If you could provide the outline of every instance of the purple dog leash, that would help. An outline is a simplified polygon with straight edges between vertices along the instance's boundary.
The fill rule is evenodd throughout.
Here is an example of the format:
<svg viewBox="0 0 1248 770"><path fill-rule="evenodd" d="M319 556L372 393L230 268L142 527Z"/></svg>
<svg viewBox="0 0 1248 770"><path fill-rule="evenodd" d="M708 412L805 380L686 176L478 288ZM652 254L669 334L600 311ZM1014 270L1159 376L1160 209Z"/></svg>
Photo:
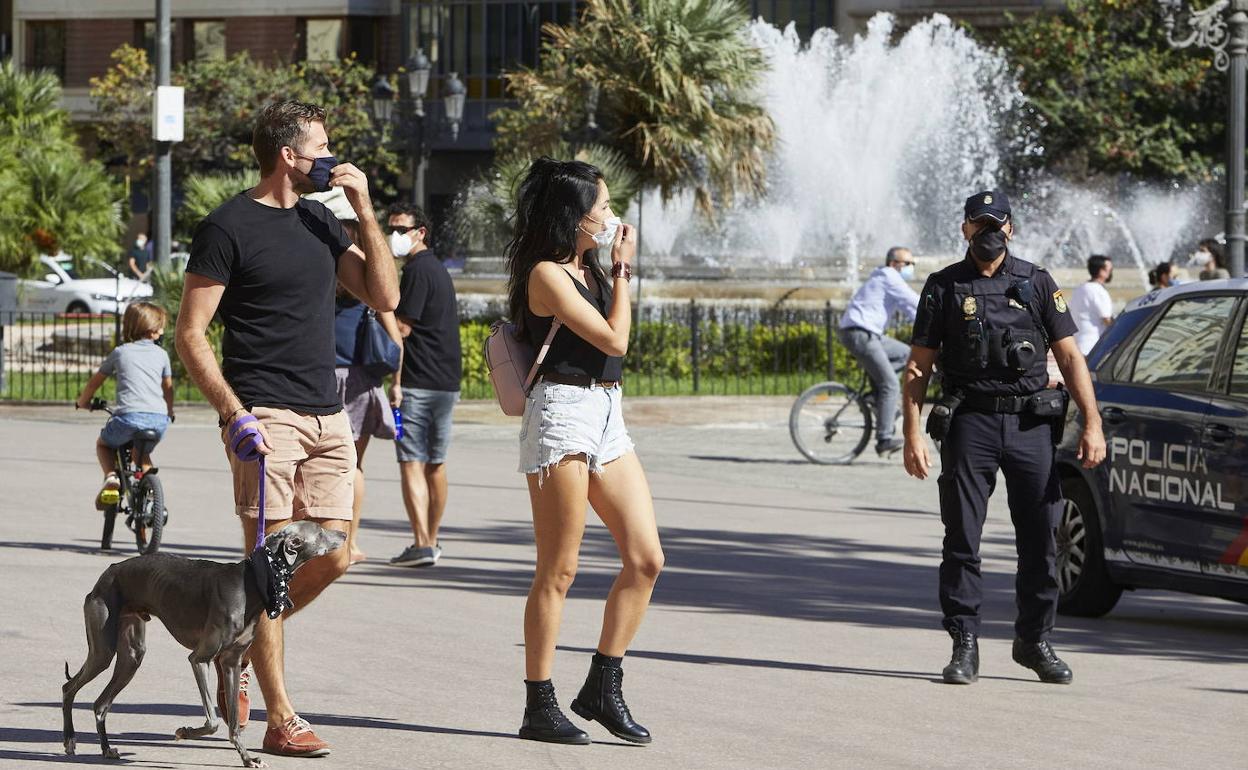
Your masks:
<svg viewBox="0 0 1248 770"><path fill-rule="evenodd" d="M265 497L266 473L265 456L258 450L265 441L259 429L260 422L253 414L246 413L232 422L230 428L230 445L232 450L239 459L245 462L259 461L258 480L259 486L258 503L259 509L255 543L252 551L263 547L265 535Z"/></svg>

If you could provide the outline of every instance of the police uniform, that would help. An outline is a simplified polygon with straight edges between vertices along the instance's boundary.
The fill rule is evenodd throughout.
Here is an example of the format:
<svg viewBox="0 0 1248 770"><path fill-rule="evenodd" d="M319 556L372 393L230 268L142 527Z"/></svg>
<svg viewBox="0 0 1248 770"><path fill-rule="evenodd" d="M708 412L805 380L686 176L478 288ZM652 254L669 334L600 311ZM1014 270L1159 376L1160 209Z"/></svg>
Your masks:
<svg viewBox="0 0 1248 770"><path fill-rule="evenodd" d="M979 548L989 497L994 491L998 470L1003 470L1018 554L1016 642L1031 643L1043 642L1053 626L1058 595L1054 530L1061 510L1061 489L1054 462L1056 418L1036 414L1034 395L1044 390L1048 381L1046 354L1051 343L1075 334L1076 328L1061 292L1048 272L1007 252L995 275L985 278L969 251L964 260L931 275L923 290L915 323L912 345L939 350L938 363L947 404L962 399L954 408L941 447L942 470L938 480L941 514L945 528L939 584L943 624L955 640L955 659L960 637L965 636L974 647L974 664L967 683L977 678L982 580ZM967 203L968 220L986 212L1000 223L1009 217L1008 199L996 191L975 195Z"/></svg>

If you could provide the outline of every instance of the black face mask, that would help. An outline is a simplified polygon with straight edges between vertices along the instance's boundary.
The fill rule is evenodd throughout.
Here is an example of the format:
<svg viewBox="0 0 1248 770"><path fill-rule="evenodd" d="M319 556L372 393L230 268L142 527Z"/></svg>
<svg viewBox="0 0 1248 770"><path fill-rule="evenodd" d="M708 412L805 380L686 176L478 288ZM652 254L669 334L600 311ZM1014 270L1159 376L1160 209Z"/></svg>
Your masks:
<svg viewBox="0 0 1248 770"><path fill-rule="evenodd" d="M997 229L985 229L978 232L970 241L970 253L979 263L991 263L1006 249L1007 239L1003 230Z"/></svg>

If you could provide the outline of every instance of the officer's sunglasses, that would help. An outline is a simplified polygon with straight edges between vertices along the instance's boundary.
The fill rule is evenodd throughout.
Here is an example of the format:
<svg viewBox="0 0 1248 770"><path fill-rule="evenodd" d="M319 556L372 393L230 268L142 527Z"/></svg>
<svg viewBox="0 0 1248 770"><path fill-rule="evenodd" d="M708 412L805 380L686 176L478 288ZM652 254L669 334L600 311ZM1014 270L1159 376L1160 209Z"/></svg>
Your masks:
<svg viewBox="0 0 1248 770"><path fill-rule="evenodd" d="M390 225L386 227L386 233L391 234L400 233L404 234L419 229L415 227Z"/></svg>

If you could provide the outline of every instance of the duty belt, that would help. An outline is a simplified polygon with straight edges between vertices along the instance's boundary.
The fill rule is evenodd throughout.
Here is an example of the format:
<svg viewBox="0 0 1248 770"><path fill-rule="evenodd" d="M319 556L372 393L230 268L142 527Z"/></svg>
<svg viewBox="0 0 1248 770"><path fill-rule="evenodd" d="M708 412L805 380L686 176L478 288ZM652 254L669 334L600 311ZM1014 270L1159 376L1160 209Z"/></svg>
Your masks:
<svg viewBox="0 0 1248 770"><path fill-rule="evenodd" d="M963 406L971 409L996 413L1018 414L1028 410L1032 394L1024 395L997 396L968 393L963 402Z"/></svg>

